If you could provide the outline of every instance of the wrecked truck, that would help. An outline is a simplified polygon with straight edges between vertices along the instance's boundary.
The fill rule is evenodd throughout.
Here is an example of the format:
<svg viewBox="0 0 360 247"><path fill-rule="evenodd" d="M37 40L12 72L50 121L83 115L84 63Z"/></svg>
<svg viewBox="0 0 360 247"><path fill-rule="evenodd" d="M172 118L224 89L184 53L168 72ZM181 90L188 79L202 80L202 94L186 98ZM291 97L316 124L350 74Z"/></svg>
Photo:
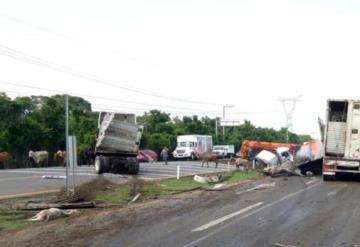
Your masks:
<svg viewBox="0 0 360 247"><path fill-rule="evenodd" d="M238 154L241 158L245 159L249 159L251 160L255 158L261 151L266 150L272 152L273 152L278 148L288 148L289 153L293 156L294 156L296 152L300 149L300 145L296 144L281 143L273 142L258 141L250 140L244 140L241 144L241 148Z"/></svg>
<svg viewBox="0 0 360 247"><path fill-rule="evenodd" d="M133 114L112 113L106 112L100 112L98 119L98 127L95 152L96 157L95 160L95 169L97 174L101 174L107 172L126 172L130 174L137 174L139 171L139 163L137 159L142 131L142 127L135 123L135 115Z"/></svg>
<svg viewBox="0 0 360 247"><path fill-rule="evenodd" d="M266 150L261 151L256 157L259 162L263 164L264 172L271 175L282 174L304 175L309 174L318 175L322 173L323 145L321 141L312 140L304 143L296 153L294 158L291 154L289 148L285 147L280 147L275 150L275 152L271 152Z"/></svg>

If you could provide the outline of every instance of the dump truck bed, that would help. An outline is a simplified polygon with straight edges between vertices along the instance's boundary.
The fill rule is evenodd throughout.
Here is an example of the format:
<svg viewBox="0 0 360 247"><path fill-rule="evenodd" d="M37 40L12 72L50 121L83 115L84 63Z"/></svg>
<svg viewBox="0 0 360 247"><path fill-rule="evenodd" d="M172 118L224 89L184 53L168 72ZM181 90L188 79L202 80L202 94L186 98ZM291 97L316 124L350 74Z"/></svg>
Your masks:
<svg viewBox="0 0 360 247"><path fill-rule="evenodd" d="M130 118L124 118L124 114L110 113L106 113L104 114L100 114L99 119L99 124L98 135L96 143L96 153L99 154L124 155L137 155L138 153L141 136L141 126L137 125L131 121L131 122L126 120Z"/></svg>

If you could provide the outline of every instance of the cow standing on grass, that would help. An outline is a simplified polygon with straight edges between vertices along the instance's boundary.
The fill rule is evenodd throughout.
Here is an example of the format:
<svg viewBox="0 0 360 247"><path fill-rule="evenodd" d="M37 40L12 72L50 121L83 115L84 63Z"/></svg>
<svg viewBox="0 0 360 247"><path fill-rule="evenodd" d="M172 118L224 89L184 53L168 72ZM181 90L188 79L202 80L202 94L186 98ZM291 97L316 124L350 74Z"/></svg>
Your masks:
<svg viewBox="0 0 360 247"><path fill-rule="evenodd" d="M49 153L46 151L39 151L33 152L35 151L29 151L29 159L36 164L36 166L40 167L42 165L47 167L48 165Z"/></svg>
<svg viewBox="0 0 360 247"><path fill-rule="evenodd" d="M0 152L0 168L5 168L5 164L8 159L10 158L10 154L7 152Z"/></svg>
<svg viewBox="0 0 360 247"><path fill-rule="evenodd" d="M218 158L216 154L210 153L203 153L205 154L197 155L198 159L202 161L202 166L203 168L205 161L207 164L208 169L209 167L209 162L215 162L216 165L215 168L218 168Z"/></svg>

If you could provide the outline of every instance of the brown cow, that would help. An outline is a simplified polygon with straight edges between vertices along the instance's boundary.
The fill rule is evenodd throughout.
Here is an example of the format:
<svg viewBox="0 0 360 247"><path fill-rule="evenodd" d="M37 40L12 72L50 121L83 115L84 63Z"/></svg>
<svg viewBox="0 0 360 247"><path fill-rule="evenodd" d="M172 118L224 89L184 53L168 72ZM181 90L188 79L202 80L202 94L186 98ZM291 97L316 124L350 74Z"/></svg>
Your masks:
<svg viewBox="0 0 360 247"><path fill-rule="evenodd" d="M248 161L248 160L240 158L232 158L230 162L235 165L237 169L242 168L246 171L248 171L251 167L251 162Z"/></svg>
<svg viewBox="0 0 360 247"><path fill-rule="evenodd" d="M10 154L7 152L0 152L0 168L5 168L5 164L8 159L10 158Z"/></svg>
<svg viewBox="0 0 360 247"><path fill-rule="evenodd" d="M58 150L54 155L54 160L58 162L63 165L66 165L66 151Z"/></svg>
<svg viewBox="0 0 360 247"><path fill-rule="evenodd" d="M200 155L197 155L198 159L202 161L202 167L203 167L205 162L207 163L207 167L209 167L209 160L211 163L211 161L215 162L216 166L215 166L217 169L218 165L218 158L216 154L210 153L204 153Z"/></svg>

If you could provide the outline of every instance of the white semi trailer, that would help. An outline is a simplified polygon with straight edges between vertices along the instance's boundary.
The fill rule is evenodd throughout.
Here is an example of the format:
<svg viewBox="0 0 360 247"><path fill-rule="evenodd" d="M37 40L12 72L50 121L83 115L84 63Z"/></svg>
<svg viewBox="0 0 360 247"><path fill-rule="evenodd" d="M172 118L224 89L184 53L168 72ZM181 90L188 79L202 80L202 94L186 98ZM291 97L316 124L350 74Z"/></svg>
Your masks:
<svg viewBox="0 0 360 247"><path fill-rule="evenodd" d="M325 148L325 156L323 166L323 180L325 181L337 179L338 175L346 173L349 174L360 174L360 140L359 136L360 124L360 100L328 100L327 105L327 113L325 127L325 134L324 138Z"/></svg>

